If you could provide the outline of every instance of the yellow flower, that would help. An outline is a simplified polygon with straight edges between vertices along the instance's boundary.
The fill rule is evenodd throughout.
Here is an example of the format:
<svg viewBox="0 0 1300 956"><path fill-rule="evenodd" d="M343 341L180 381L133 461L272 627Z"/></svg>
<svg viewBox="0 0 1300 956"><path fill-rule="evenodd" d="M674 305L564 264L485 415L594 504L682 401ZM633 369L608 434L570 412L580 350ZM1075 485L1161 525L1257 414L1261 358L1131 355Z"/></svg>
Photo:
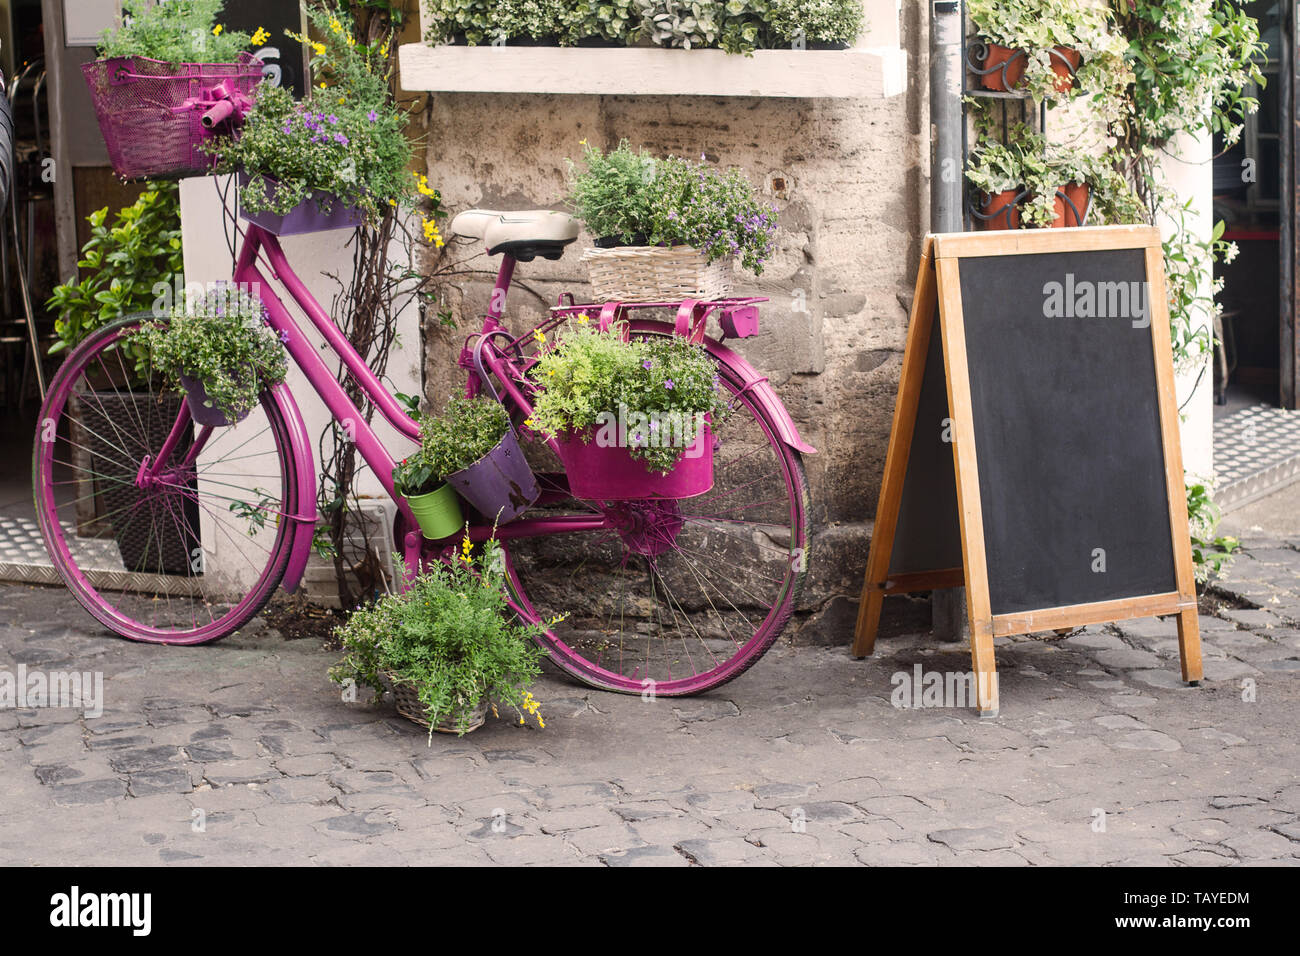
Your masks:
<svg viewBox="0 0 1300 956"><path fill-rule="evenodd" d="M327 88L327 84L323 81L319 83L319 88L321 89L325 89Z"/></svg>
<svg viewBox="0 0 1300 956"><path fill-rule="evenodd" d="M317 42L312 42L312 48L314 53L318 56L323 56L326 52L326 48L323 43Z"/></svg>
<svg viewBox="0 0 1300 956"><path fill-rule="evenodd" d="M532 418L528 418L523 421L524 426L530 429L534 427L534 422Z"/></svg>
<svg viewBox="0 0 1300 956"><path fill-rule="evenodd" d="M251 46L260 47L270 38L271 34L262 27L259 27L253 35L251 39Z"/></svg>
<svg viewBox="0 0 1300 956"><path fill-rule="evenodd" d="M220 36L224 28L220 23L213 28L212 32L214 36Z"/></svg>
<svg viewBox="0 0 1300 956"><path fill-rule="evenodd" d="M386 40L380 50L380 56L385 58L388 54L389 48L389 44Z"/></svg>
<svg viewBox="0 0 1300 956"><path fill-rule="evenodd" d="M545 342L545 334L539 330L535 329L533 333L535 338L539 342Z"/></svg>
<svg viewBox="0 0 1300 956"><path fill-rule="evenodd" d="M584 325L588 323L590 319L589 315L584 313L579 315L577 319L578 323Z"/></svg>
<svg viewBox="0 0 1300 956"><path fill-rule="evenodd" d="M342 26L340 22L337 18L332 18L330 22L330 29L336 34L342 33Z"/></svg>
<svg viewBox="0 0 1300 956"><path fill-rule="evenodd" d="M584 139L580 140L580 145L584 147L588 145L588 141L586 138L582 138Z"/></svg>

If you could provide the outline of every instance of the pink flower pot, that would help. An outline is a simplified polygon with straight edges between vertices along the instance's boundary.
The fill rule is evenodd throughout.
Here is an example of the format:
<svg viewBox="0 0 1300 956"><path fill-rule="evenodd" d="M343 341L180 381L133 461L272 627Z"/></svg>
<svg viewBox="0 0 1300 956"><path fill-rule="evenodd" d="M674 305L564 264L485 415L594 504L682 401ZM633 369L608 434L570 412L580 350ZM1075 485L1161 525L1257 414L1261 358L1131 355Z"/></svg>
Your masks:
<svg viewBox="0 0 1300 956"><path fill-rule="evenodd" d="M673 470L665 475L648 469L644 461L633 457L629 448L620 446L603 447L596 443L593 430L558 441L559 453L567 474L571 493L575 498L591 500L683 499L701 495L713 487L713 436L707 421L701 432L684 451Z"/></svg>

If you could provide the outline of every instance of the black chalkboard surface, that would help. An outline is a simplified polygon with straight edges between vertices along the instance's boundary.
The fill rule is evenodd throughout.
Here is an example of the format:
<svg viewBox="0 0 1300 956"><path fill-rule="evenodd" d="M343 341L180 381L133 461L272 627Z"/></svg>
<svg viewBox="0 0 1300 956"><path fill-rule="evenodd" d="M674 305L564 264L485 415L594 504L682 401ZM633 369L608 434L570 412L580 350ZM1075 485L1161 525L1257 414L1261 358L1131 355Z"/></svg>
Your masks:
<svg viewBox="0 0 1300 956"><path fill-rule="evenodd" d="M1160 239L1152 226L1112 226L930 236L923 252L854 644L855 657L872 653L884 595L965 585L977 698L981 715L998 712L993 638L1152 615L1177 614L1183 679L1195 683L1201 676L1199 636Z"/></svg>
<svg viewBox="0 0 1300 956"><path fill-rule="evenodd" d="M963 258L960 267L960 286L992 613L998 614L1170 592L1177 590L1150 318L1141 291L1146 285L1145 249ZM1094 306L1079 300L1090 289ZM1097 304L1097 289L1107 288Z"/></svg>

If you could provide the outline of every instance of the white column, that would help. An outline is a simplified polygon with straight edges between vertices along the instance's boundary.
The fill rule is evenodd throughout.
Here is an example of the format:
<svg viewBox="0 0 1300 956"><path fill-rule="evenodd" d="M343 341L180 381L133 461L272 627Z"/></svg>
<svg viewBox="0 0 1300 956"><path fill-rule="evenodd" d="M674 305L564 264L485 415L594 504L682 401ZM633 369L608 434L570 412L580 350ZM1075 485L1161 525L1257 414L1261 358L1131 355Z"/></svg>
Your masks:
<svg viewBox="0 0 1300 956"><path fill-rule="evenodd" d="M1181 135L1171 142L1160 162L1161 171L1180 205L1191 201L1191 209L1185 214L1185 225L1195 235L1207 240L1212 233L1214 222L1212 208L1212 138L1207 132L1195 136ZM1185 471L1208 480L1213 474L1213 350L1204 355L1205 361L1177 375L1178 400L1182 415L1181 441ZM1212 270L1208 269L1198 279L1199 294L1208 296L1213 282ZM1211 320L1208 309L1197 309L1196 322L1212 336ZM1162 233L1167 239L1175 225L1167 218L1160 223Z"/></svg>

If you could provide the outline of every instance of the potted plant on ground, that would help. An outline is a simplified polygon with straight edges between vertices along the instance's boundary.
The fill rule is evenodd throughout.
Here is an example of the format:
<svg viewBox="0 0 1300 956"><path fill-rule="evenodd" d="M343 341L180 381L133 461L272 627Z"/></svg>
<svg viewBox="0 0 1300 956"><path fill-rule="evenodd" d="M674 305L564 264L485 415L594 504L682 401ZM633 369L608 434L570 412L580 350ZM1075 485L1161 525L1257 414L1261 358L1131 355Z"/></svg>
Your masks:
<svg viewBox="0 0 1300 956"><path fill-rule="evenodd" d="M716 366L703 348L678 337L653 336L625 341L617 330L599 331L574 325L540 352L534 373L539 389L532 417L524 425L556 439L573 497L591 500L685 498L704 493L713 485L713 429L721 424L728 408L719 393Z"/></svg>
<svg viewBox="0 0 1300 956"><path fill-rule="evenodd" d="M861 0L771 0L769 19L776 40L788 46L811 49L845 49L857 40L863 25L863 5Z"/></svg>
<svg viewBox="0 0 1300 956"><path fill-rule="evenodd" d="M470 542L465 538L461 553L446 564L436 564L413 580L403 593L382 596L376 603L353 614L336 632L346 656L329 673L333 681L368 686L378 692L393 691L399 714L427 728L430 744L434 731L462 735L482 725L489 710L499 715L499 706L513 707L522 725L527 713L544 729L539 705L529 689L539 672L539 661L545 653L532 642L546 627L519 624L506 602L501 558L495 541L488 542L479 557L472 556Z"/></svg>
<svg viewBox="0 0 1300 956"><path fill-rule="evenodd" d="M228 126L214 130L203 128L202 115L216 103L203 97L206 92L220 86L229 96L248 98L262 79L263 64L247 51L254 39L245 33L225 30L217 20L225 0L178 0L149 4L144 0L124 0L118 26L106 31L98 50L98 59L82 66L113 169L125 179L164 176L202 175L212 163L202 147L211 137L230 130Z"/></svg>
<svg viewBox="0 0 1300 956"><path fill-rule="evenodd" d="M308 14L324 41L309 41L315 54L310 64L315 75L326 77L299 103L286 88L262 87L237 139L223 139L211 145L221 172L239 172L241 215L271 232L283 235L354 227L369 217L373 222L414 194L415 181L408 169L413 154L405 132L406 116L390 100L387 77L372 70L372 63L381 62L388 40L377 40L368 47L348 41L353 31L347 14L331 6L309 8Z"/></svg>
<svg viewBox="0 0 1300 956"><path fill-rule="evenodd" d="M759 276L772 246L776 225L775 209L760 203L753 185L737 168L722 172L703 160L696 162L671 156L658 161L622 142L608 154L584 142L584 171L570 163L570 204L599 242L582 253L597 301L658 302L720 298L731 294L734 262Z"/></svg>
<svg viewBox="0 0 1300 956"><path fill-rule="evenodd" d="M221 286L174 309L167 323L148 323L131 332L127 341L146 349L156 370L175 379L184 391L192 417L197 425L218 427L232 425L246 417L258 401L261 392L282 382L288 369L282 339L266 323L266 309L259 299L231 286Z"/></svg>
<svg viewBox="0 0 1300 956"><path fill-rule="evenodd" d="M486 519L503 524L519 516L538 498L540 491L512 428L507 411L497 400L484 397L468 399L452 397L440 416L426 416L421 419L421 451L429 467Z"/></svg>

